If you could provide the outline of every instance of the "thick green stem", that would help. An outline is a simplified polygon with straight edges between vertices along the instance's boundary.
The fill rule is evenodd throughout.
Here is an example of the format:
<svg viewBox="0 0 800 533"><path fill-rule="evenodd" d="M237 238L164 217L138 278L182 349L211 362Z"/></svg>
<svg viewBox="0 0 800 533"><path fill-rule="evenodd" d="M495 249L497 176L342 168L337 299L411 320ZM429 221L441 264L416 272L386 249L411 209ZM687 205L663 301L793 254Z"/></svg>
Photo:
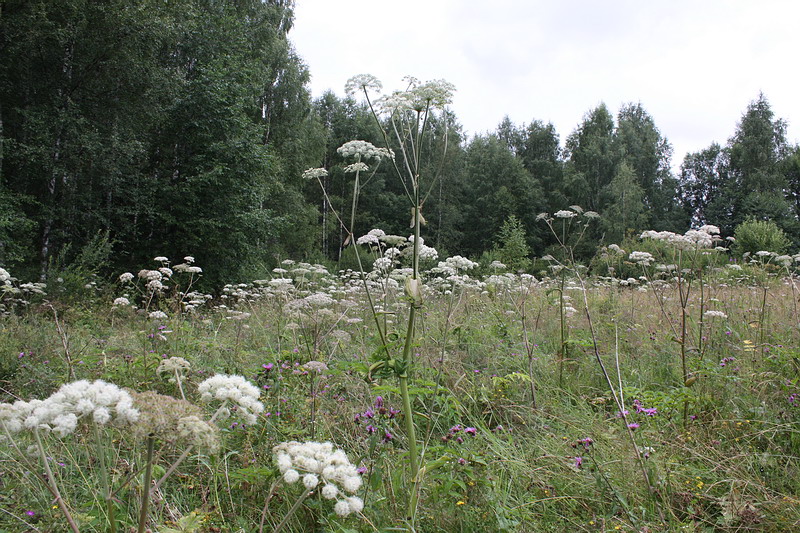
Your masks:
<svg viewBox="0 0 800 533"><path fill-rule="evenodd" d="M421 303L418 299L422 295L415 290L411 306L409 310L408 324L402 357L402 371L398 376L405 417L405 423L409 449L409 460L412 488L408 511L408 519L413 523L416 512L419 490L419 469L416 436L410 397L408 390L409 373L412 362L411 351L414 339L416 312L417 308ZM412 279L419 280L420 225L420 205L415 201L414 212L414 234ZM414 192L418 199L419 189L417 185Z"/></svg>
<svg viewBox="0 0 800 533"><path fill-rule="evenodd" d="M154 446L155 438L151 434L147 439L147 451L146 466L143 483L141 506L137 533L144 533L149 508L150 498L150 485L152 481L152 469Z"/></svg>

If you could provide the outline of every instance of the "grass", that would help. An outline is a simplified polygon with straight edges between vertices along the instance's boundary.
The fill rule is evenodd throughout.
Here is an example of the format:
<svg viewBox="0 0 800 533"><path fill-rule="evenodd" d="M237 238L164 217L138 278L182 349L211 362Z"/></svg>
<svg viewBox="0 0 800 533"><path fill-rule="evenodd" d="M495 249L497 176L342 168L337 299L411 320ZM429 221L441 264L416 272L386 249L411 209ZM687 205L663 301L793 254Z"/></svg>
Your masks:
<svg viewBox="0 0 800 533"><path fill-rule="evenodd" d="M506 286L486 287L472 281L427 292L421 315L410 388L421 456L421 497L414 528L423 532L494 531L791 531L800 524L800 364L795 296L789 281L772 276L755 285L718 274L706 279L705 308L723 311L728 317L705 320L701 344L699 294L693 293L687 308L690 387L683 383L679 347L668 322L676 324L681 311L673 285L663 287L664 315L650 287L592 284L587 297L601 356L617 389L622 389L636 443L655 490L648 490L632 444L595 358L580 291L567 289L577 312L567 320L567 353L562 386L558 386L558 355L562 343L559 306L551 291L557 282L537 282L524 291L517 278ZM341 518L316 494L304 501L283 531L409 531L405 507L412 482L407 475L407 443L403 420L402 404L395 381L367 372L382 353L362 290L323 273L298 273L294 266L295 289L284 291L249 286L231 288L193 313L177 313L175 301L165 297L151 306L165 310L170 318L155 321L129 308L112 310L105 296L86 306L31 305L0 320L0 401L46 397L75 374L75 379L103 379L131 389L181 397L177 385L155 372L163 357L183 357L193 364L183 385L188 400L197 402L196 384L214 373L240 373L261 387L265 410L254 427L222 422L222 451L214 454L193 453L153 497L147 524L154 531L257 531L264 502L271 493L265 531L275 528L301 493L296 486L272 488L280 475L272 458L272 446L287 440L330 440L346 451L351 461L366 468L361 495L367 503L362 514ZM62 440L47 435L46 447L64 496L83 531L106 531L108 526L91 432L86 428ZM0 531L65 531L65 521L26 461L7 442L0 444ZM107 428L110 473L120 532L137 525L146 442L125 429ZM389 284L380 299L389 342L402 342L407 308L401 289ZM167 438L156 440L155 480L184 448ZM330 305L297 308L297 299L323 290L336 300ZM302 368L310 360L324 361L330 369L317 377ZM34 442L23 432L14 437L22 452ZM376 409L375 397L383 397L385 413ZM634 402L657 413L637 412ZM372 408L372 418L353 419ZM535 386L536 404L533 408L531 380Z"/></svg>

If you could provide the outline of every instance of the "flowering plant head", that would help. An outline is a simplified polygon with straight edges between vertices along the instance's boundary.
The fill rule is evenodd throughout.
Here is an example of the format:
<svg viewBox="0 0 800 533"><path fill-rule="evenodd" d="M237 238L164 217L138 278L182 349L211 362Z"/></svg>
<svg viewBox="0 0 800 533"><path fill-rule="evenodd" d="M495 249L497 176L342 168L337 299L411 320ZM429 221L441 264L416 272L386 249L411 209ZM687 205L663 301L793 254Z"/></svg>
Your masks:
<svg viewBox="0 0 800 533"><path fill-rule="evenodd" d="M292 441L279 444L273 448L276 462L285 482L292 484L302 479L303 484L307 490L313 490L322 482L323 486L320 492L325 499L338 500L333 509L339 516L346 516L353 512L360 512L363 508L363 502L359 497L345 495L354 493L362 486L362 480L356 467L351 464L344 451L334 448L331 442L322 443L310 441L303 443Z"/></svg>
<svg viewBox="0 0 800 533"><path fill-rule="evenodd" d="M105 425L112 422L118 425L132 424L138 420L139 412L133 405L132 397L128 392L113 384L100 380L92 382L81 380L64 385L45 400L18 401L11 404L0 404L0 421L10 433L14 433L24 429L52 431L63 438L75 431L80 420L85 420L90 416L94 423Z"/></svg>
<svg viewBox="0 0 800 533"><path fill-rule="evenodd" d="M327 176L328 174L327 170L323 168L310 168L302 173L302 178L306 180L318 179Z"/></svg>
<svg viewBox="0 0 800 533"><path fill-rule="evenodd" d="M231 403L236 405L240 414L248 424L254 424L257 420L256 415L264 410L263 404L259 401L260 389L241 376L219 374L202 381L198 387L202 401L207 402L218 400Z"/></svg>
<svg viewBox="0 0 800 533"><path fill-rule="evenodd" d="M348 96L353 96L356 92L374 90L379 92L382 88L382 84L378 78L370 74L360 74L354 76L347 80L345 87L345 91Z"/></svg>

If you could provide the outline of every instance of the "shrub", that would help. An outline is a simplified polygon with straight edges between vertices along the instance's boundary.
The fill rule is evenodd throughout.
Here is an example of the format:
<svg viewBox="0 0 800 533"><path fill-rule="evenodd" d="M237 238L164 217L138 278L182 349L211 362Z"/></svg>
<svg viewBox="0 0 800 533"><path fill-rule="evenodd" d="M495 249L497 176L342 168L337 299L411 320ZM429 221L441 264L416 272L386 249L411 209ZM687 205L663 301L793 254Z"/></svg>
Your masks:
<svg viewBox="0 0 800 533"><path fill-rule="evenodd" d="M746 253L754 254L759 251L768 251L782 254L786 252L790 245L790 240L783 231L772 221L755 220L751 218L740 224L736 227L734 232L735 242L733 248L734 253L739 257Z"/></svg>

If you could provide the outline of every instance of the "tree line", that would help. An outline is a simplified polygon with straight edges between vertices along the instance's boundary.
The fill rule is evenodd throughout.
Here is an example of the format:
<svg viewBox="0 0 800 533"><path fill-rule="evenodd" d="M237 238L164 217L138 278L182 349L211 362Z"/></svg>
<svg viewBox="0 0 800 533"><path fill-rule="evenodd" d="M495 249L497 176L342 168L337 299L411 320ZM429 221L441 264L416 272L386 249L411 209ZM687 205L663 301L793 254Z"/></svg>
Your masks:
<svg viewBox="0 0 800 533"><path fill-rule="evenodd" d="M310 73L290 41L294 2L287 0L7 0L0 5L0 263L29 280L72 265L93 272L146 265L157 254L176 259L192 254L204 266L209 284L259 276L286 257L334 261L346 258L346 235L334 214L348 211L354 190L335 148L354 138L384 144L366 106L330 92L313 101L307 87ZM452 112L437 120L425 141L432 149L449 145L439 181L432 185L423 208L426 241L443 253L477 256L496 248L511 224L519 228L531 253L542 256L553 242L536 215L578 205L601 214L583 253L590 256L598 244L618 242L627 234L645 229L681 231L704 222L720 226L726 236L745 219L774 220L796 245L800 242L800 151L786 140L786 123L774 116L765 95L756 95L728 142L686 155L677 175L672 171L672 148L641 103L624 104L615 117L603 103L590 111L563 142L553 125L537 120L518 125L505 118L493 132L467 138ZM408 219L401 185L389 165L382 165L362 185L354 228L357 236L377 226L388 233L408 234ZM306 168L321 166L330 171L324 182L328 196L300 177Z"/></svg>

